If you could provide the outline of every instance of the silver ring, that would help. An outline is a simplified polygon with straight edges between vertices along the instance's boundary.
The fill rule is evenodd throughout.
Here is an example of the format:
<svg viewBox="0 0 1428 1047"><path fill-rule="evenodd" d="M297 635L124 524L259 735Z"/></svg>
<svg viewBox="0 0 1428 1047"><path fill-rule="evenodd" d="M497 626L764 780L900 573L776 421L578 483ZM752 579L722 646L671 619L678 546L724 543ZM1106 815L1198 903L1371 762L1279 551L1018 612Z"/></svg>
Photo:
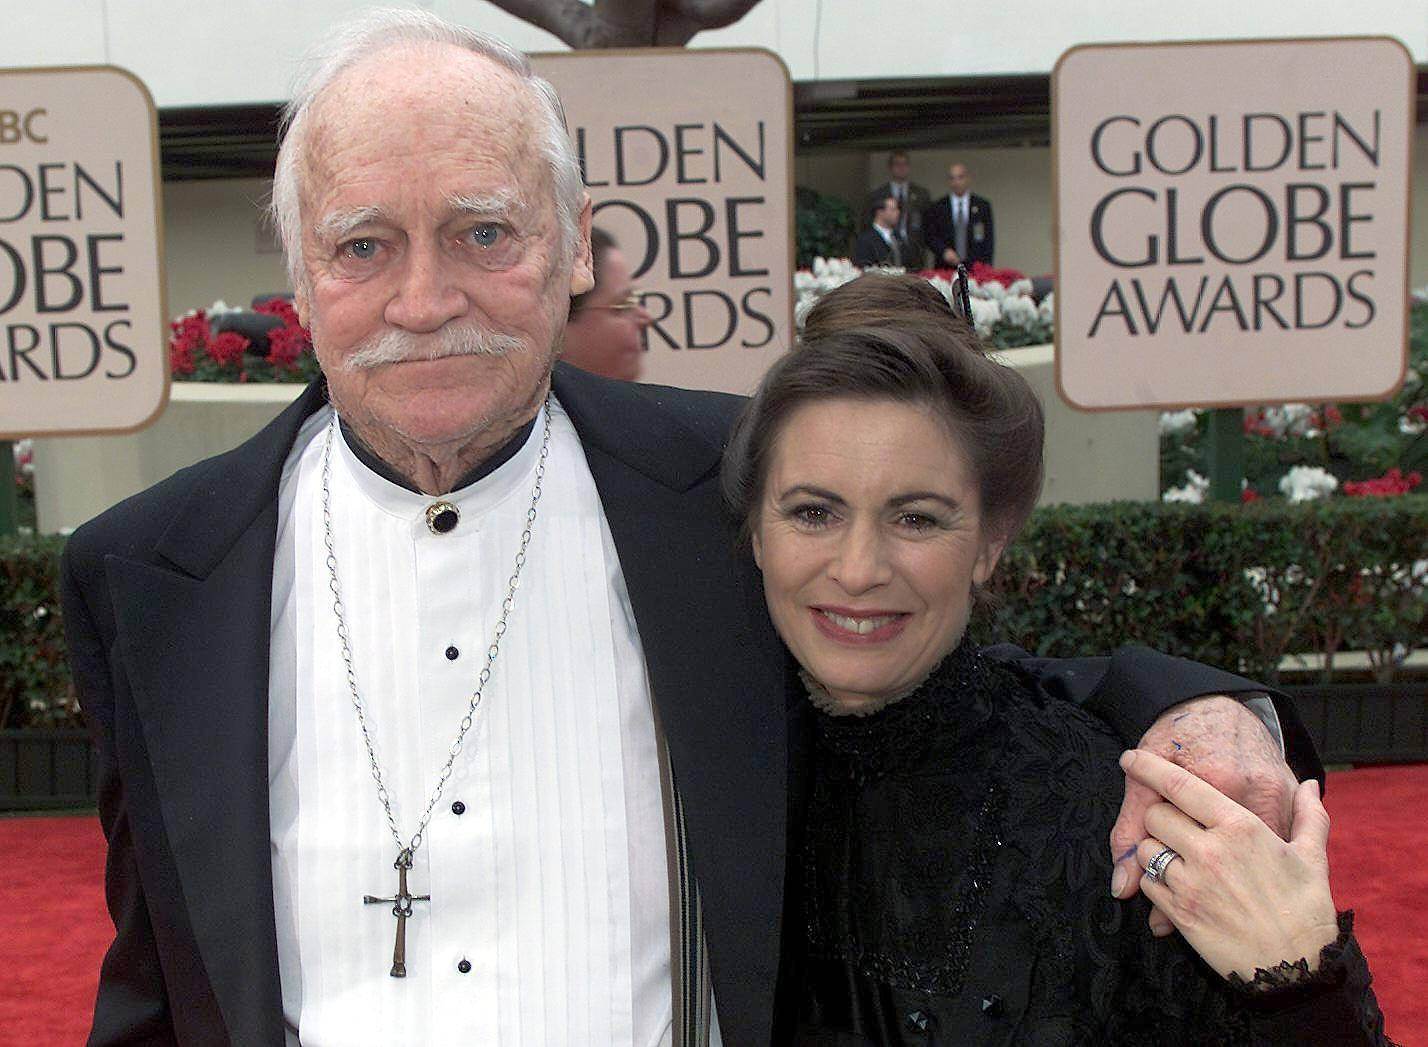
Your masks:
<svg viewBox="0 0 1428 1047"><path fill-rule="evenodd" d="M1155 883L1165 883L1164 875L1167 868L1173 860L1181 857L1176 851L1169 847L1165 847L1149 861L1145 869L1145 877Z"/></svg>

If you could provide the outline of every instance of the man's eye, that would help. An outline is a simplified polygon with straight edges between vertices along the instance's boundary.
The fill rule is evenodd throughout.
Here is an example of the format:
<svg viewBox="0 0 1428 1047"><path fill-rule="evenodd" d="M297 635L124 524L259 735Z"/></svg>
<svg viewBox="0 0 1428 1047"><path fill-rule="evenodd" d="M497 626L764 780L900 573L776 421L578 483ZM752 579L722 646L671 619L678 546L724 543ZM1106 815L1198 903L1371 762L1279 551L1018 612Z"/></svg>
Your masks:
<svg viewBox="0 0 1428 1047"><path fill-rule="evenodd" d="M352 258L363 260L371 259L375 254L378 248L377 240L370 238L359 238L348 242L345 246L345 253Z"/></svg>
<svg viewBox="0 0 1428 1047"><path fill-rule="evenodd" d="M472 242L478 246L488 248L495 246L505 236L504 231L499 225L492 223L480 223L472 228L469 235Z"/></svg>

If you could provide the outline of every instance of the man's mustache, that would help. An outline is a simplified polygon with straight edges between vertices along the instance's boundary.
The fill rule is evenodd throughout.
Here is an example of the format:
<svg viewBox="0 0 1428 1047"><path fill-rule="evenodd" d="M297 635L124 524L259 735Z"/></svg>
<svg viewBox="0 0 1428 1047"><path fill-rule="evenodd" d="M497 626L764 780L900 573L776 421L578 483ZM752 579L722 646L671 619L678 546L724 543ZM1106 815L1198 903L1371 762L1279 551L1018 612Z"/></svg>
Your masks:
<svg viewBox="0 0 1428 1047"><path fill-rule="evenodd" d="M366 341L345 360L343 367L351 372L394 363L431 360L462 356L502 356L525 349L525 340L512 335L491 332L471 326L444 327L435 333L418 335L404 330L390 329Z"/></svg>

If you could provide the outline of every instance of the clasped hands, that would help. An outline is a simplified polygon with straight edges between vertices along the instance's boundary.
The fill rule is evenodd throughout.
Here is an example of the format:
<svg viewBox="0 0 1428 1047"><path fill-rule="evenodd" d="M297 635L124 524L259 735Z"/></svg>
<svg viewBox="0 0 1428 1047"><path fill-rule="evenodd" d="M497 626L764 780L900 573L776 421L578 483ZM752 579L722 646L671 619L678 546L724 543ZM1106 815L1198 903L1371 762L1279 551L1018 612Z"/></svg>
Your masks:
<svg viewBox="0 0 1428 1047"><path fill-rule="evenodd" d="M1114 866L1112 894L1127 899L1141 889L1154 906L1149 926L1159 936L1177 929L1222 977L1234 970L1248 982L1256 970L1305 957L1314 968L1321 948L1337 938L1336 914L1329 888L1327 865L1328 815L1320 801L1318 782L1297 783L1261 720L1234 698L1213 695L1177 705L1163 716L1120 761L1127 775L1125 798L1110 841ZM1143 875L1146 864L1168 846L1178 854L1157 882Z"/></svg>

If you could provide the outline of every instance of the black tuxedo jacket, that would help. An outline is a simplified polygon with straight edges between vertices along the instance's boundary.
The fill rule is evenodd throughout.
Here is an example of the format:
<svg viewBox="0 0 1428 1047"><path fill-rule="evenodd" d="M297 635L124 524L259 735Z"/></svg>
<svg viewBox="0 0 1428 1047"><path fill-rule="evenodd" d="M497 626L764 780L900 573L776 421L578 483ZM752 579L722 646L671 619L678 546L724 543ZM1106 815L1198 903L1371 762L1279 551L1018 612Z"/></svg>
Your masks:
<svg viewBox="0 0 1428 1047"><path fill-rule="evenodd" d="M932 201L927 189L919 184L907 182L907 198L902 205L903 218L899 227L905 229L905 237L913 254L903 265L911 269L921 268L925 263L924 253L926 248L923 227L923 215ZM870 224L873 213L887 197L893 195L892 185L889 180L874 188L869 195L860 221L863 228Z"/></svg>
<svg viewBox="0 0 1428 1047"><path fill-rule="evenodd" d="M914 258L908 244L894 230L892 235L899 243L899 258L894 260L892 247L875 228L869 228L859 233L855 241L851 260L854 265L861 267L896 265L914 269L919 268L921 264L920 258Z"/></svg>
<svg viewBox="0 0 1428 1047"><path fill-rule="evenodd" d="M271 588L280 473L301 422L324 402L316 383L268 427L234 451L195 465L105 513L76 532L66 547L63 571L65 617L75 684L100 753L100 816L109 844L105 892L117 935L104 960L91 1043L283 1044L283 1030L269 846L267 699ZM691 868L700 891L721 1030L730 1047L771 1042L781 962L796 963L796 950L779 945L800 940L796 919L785 929L785 853L799 838L807 703L793 684L790 662L768 623L757 578L721 505L717 484L720 449L738 398L614 382L558 365L553 388L578 430L621 561L685 813ZM1147 652L1112 658L1025 664L1047 689L1103 711L1132 741L1164 708L1194 694L1254 688L1246 681Z"/></svg>
<svg viewBox="0 0 1428 1047"><path fill-rule="evenodd" d="M989 265L993 264L994 248L994 228L992 207L989 201L975 194L970 194L968 206L968 251L962 261L969 266L979 261ZM948 247L955 248L955 233L949 196L943 195L933 202L924 214L923 231L932 254L934 267L946 267L941 255Z"/></svg>

